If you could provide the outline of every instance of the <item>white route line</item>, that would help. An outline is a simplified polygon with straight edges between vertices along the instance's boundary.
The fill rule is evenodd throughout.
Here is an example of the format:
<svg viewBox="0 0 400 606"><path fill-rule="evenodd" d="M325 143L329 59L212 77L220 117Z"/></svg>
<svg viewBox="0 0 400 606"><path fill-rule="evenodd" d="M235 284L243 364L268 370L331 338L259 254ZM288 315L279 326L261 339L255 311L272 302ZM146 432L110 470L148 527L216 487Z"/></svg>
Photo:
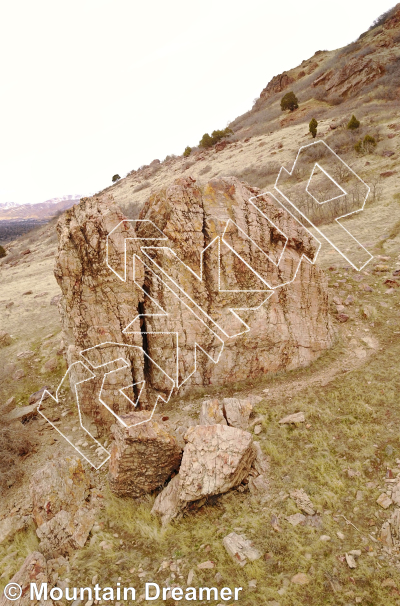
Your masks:
<svg viewBox="0 0 400 606"><path fill-rule="evenodd" d="M305 146L300 147L295 160L291 172L288 171L282 166L277 177L274 187L293 208L311 225L336 251L350 263L352 267L358 271L361 271L371 260L373 256L339 221L339 220L359 212L363 210L370 191L370 187L327 145L324 141L321 140ZM349 234L350 238L360 246L370 257L361 267L357 267L313 222L279 189L278 182L284 172L285 173L290 176L292 176L299 156L302 150L315 145L319 145L321 144L325 145L330 151L367 189L367 193L362 204L361 208L346 214L340 216L335 219L335 222ZM327 173L326 173L333 182L340 187L332 177Z"/></svg>
<svg viewBox="0 0 400 606"><path fill-rule="evenodd" d="M56 395L55 397L45 389L42 395L37 410L64 439L92 466L97 470L110 458L110 454L83 425L78 394L77 385L93 379L95 375L83 362L77 361L70 365L56 390ZM60 402L59 395L59 391L74 365L86 368L85 369L91 376L74 383L74 387L75 395L78 411L80 425L85 432L91 437L93 441L97 443L99 448L107 455L100 465L96 466L84 453L80 451L78 447L72 443L68 437L60 431L40 409L45 396L50 396L57 404Z"/></svg>

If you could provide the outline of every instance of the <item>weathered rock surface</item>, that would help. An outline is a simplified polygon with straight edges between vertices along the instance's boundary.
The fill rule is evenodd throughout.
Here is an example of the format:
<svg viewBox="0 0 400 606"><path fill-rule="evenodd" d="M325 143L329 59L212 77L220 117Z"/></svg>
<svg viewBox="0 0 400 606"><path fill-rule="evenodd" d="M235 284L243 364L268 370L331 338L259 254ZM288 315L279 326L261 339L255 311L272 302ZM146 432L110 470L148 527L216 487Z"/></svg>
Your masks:
<svg viewBox="0 0 400 606"><path fill-rule="evenodd" d="M186 445L184 450L179 473L156 498L152 511L153 514L160 516L164 524L179 515L189 503L200 502L208 496L221 494L240 484L249 474L256 455L253 448L251 435L245 431L225 425L217 424L205 426L200 425L189 428L185 436Z"/></svg>
<svg viewBox="0 0 400 606"><path fill-rule="evenodd" d="M304 412L298 412L287 416L279 420L279 424L301 423L305 422L305 416Z"/></svg>
<svg viewBox="0 0 400 606"><path fill-rule="evenodd" d="M112 426L114 441L111 451L111 456L109 468L109 480L111 489L119 496L126 496L137 497L151 492L165 483L171 475L179 466L181 460L184 443L176 434L169 429L167 424L162 421L160 416L156 415L148 422L143 422L150 416L145 412L135 412L124 416L123 420L131 427L126 428L118 424Z"/></svg>
<svg viewBox="0 0 400 606"><path fill-rule="evenodd" d="M372 82L383 74L385 70L384 65L375 59L368 57L351 58L340 70L330 70L317 78L313 83L314 87L323 84L327 92L333 92L338 95L345 96L351 93L355 93L364 86Z"/></svg>
<svg viewBox="0 0 400 606"><path fill-rule="evenodd" d="M50 461L42 468L37 471L32 477L30 487L33 506L32 516L38 527L44 523L50 520L59 512L63 509L72 513L76 512L84 503L89 494L89 480L78 457L67 457L67 458Z"/></svg>
<svg viewBox="0 0 400 606"><path fill-rule="evenodd" d="M251 404L249 400L242 400L235 398L223 398L223 407L226 419L228 420L228 425L245 430L248 428L250 415L253 409L253 405Z"/></svg>
<svg viewBox="0 0 400 606"><path fill-rule="evenodd" d="M251 541L247 540L245 537L234 532L233 532L223 538L223 544L228 553L236 563L243 567L248 561L254 561L261 558L261 552L254 547Z"/></svg>
<svg viewBox="0 0 400 606"><path fill-rule="evenodd" d="M145 386L140 395L139 408L153 406L152 393L167 393L166 380L159 368L179 384L183 392L195 385L215 385L247 379L264 373L307 365L333 343L334 334L328 312L327 282L322 271L312 264L302 262L293 283L283 286L294 276L302 254L313 257L317 244L307 231L265 194L257 198L257 208L248 201L260 191L247 186L234 177L213 179L202 191L191 178L181 179L149 199L140 215L141 223L127 222L120 210L107 197L84 199L64 214L58 223L59 245L55 274L63 294L60 305L69 365L80 358L80 351L107 342L114 344L92 351L92 364L98 368L121 356L128 361L128 367L112 375L103 392L109 406L116 414L128 414L132 405L118 390L132 384L124 393L132 399L139 395L139 386L145 379ZM101 371L96 378L79 385L83 414L92 417L98 426L112 426L113 418L97 397L103 377ZM257 311L241 311L239 315L251 328L246 333L243 323L231 312L231 308L257 307L265 301ZM260 249L275 257L281 254L285 239L281 231L289 238L279 269ZM269 283L279 287L268 300L268 288L250 267ZM109 260L112 270L106 265L106 240L109 233ZM135 262L135 283L132 282L132 258L135 253L138 257ZM155 238L160 236L154 225L167 237L160 244ZM202 257L204 264L201 280L192 273L200 275ZM125 242L127 246L127 270L125 275ZM154 246L143 253L140 246ZM191 298L184 298L182 290Z"/></svg>
<svg viewBox="0 0 400 606"><path fill-rule="evenodd" d="M9 606L11 603L17 606L29 606L33 604L43 606L50 606L54 603L50 600L30 601L30 583L35 583L39 589L41 583L48 583L47 565L44 556L39 552L32 552L25 560L21 568L12 578L10 582L18 584L22 590L21 596L20 598L9 601L3 593L0 598L0 606Z"/></svg>
<svg viewBox="0 0 400 606"><path fill-rule="evenodd" d="M205 400L202 404L199 420L199 425L213 425L218 424L227 425L227 422L225 418L222 405L218 399L211 400Z"/></svg>
<svg viewBox="0 0 400 606"><path fill-rule="evenodd" d="M298 489L290 492L290 497L295 501L297 506L305 513L309 515L314 515L315 513L314 507L309 497L303 489Z"/></svg>
<svg viewBox="0 0 400 606"><path fill-rule="evenodd" d="M59 511L54 517L37 528L36 533L40 541L39 547L42 553L48 558L55 558L61 555L68 554L71 550L82 548L85 544L90 531L93 526L95 519L94 512L86 508L81 508L73 513L63 510Z"/></svg>
<svg viewBox="0 0 400 606"><path fill-rule="evenodd" d="M294 82L294 78L286 73L283 73L273 77L267 85L262 91L259 98L265 101L276 93L280 93L287 88L291 84Z"/></svg>
<svg viewBox="0 0 400 606"><path fill-rule="evenodd" d="M194 501L206 496L224 493L241 483L248 475L255 456L252 446L252 438L249 433L236 428L220 425L198 426L190 428L185 436L186 444L179 473L180 479L180 499L186 501Z"/></svg>

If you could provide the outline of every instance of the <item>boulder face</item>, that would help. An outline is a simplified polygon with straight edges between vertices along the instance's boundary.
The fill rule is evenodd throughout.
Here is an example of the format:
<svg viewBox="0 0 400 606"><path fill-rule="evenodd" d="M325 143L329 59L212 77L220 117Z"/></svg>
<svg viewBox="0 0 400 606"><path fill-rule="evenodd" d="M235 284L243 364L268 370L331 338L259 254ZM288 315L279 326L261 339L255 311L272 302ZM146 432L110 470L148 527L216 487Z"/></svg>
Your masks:
<svg viewBox="0 0 400 606"><path fill-rule="evenodd" d="M114 440L111 452L109 471L109 479L111 490L119 496L138 497L151 492L165 483L171 475L179 466L182 456L184 444L161 420L160 415L154 415L152 419L147 422L143 422L148 418L146 412L137 412L123 417L125 422L129 422L130 426L126 428L116 424L112 426Z"/></svg>
<svg viewBox="0 0 400 606"><path fill-rule="evenodd" d="M61 313L69 365L78 360L85 362L96 377L80 383L72 368L70 375L78 387L83 416L90 415L97 425L110 427L114 420L112 414L123 415L138 409L153 409L160 397L166 399L174 388L182 393L196 386L218 385L253 378L265 373L305 366L314 360L333 343L334 335L328 312L327 280L321 270L301 257L314 258L316 241L274 198L244 184L234 177L216 178L200 189L190 177L176 180L174 184L151 196L143 207L138 221L128 221L109 196L84 199L61 217L58 224L59 246L55 274L62 291ZM101 405L98 395L101 391L108 408Z"/></svg>

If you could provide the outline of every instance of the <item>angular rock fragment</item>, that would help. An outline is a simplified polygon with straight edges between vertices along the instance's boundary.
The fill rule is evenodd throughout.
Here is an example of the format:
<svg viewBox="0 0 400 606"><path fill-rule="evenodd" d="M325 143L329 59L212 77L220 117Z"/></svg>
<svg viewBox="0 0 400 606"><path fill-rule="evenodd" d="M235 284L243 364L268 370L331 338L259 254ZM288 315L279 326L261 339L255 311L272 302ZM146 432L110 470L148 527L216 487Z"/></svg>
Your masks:
<svg viewBox="0 0 400 606"><path fill-rule="evenodd" d="M255 458L253 464L254 469L260 474L268 474L270 467L269 458L263 452L259 442L255 441L257 442L253 442L253 449L255 454Z"/></svg>
<svg viewBox="0 0 400 606"><path fill-rule="evenodd" d="M305 416L304 412L298 412L293 414L292 414L285 417L279 420L279 424L280 424L300 423L305 422Z"/></svg>
<svg viewBox="0 0 400 606"><path fill-rule="evenodd" d="M241 483L248 475L255 456L252 446L252 437L249 433L237 428L220 425L190 427L185 436L186 444L179 473L180 481L180 499L184 501L195 501L204 497L224 493Z"/></svg>
<svg viewBox="0 0 400 606"><path fill-rule="evenodd" d="M228 425L241 429L246 430L248 427L250 415L253 409L253 405L251 404L249 400L242 400L235 398L225 398L223 401L223 407L226 419L227 419Z"/></svg>
<svg viewBox="0 0 400 606"><path fill-rule="evenodd" d="M218 424L227 425L227 422L224 416L222 404L220 403L218 399L213 399L211 400L205 400L202 404L199 420L199 425L211 425Z"/></svg>
<svg viewBox="0 0 400 606"><path fill-rule="evenodd" d="M314 515L315 513L314 507L310 499L303 489L300 489L290 492L290 496L296 503L299 508L305 513L309 515Z"/></svg>
<svg viewBox="0 0 400 606"><path fill-rule="evenodd" d="M32 552L25 560L21 568L11 579L10 584L15 584L20 587L21 593L19 598L10 600L2 593L0 597L0 606L9 606L13 604L17 606L52 606L53 602L50 600L30 601L30 583L36 583L38 589L42 583L48 583L47 565L44 556L39 552ZM19 588L15 586L12 588L16 590Z"/></svg>
<svg viewBox="0 0 400 606"><path fill-rule="evenodd" d="M250 493L259 500L261 504L265 503L270 497L270 488L268 480L264 475L260 475L256 477L250 477L248 482Z"/></svg>
<svg viewBox="0 0 400 606"><path fill-rule="evenodd" d="M145 412L134 412L122 417L124 422L131 426L127 428L118 424L112 425L112 432L115 441L112 446L109 468L109 479L111 490L119 496L137 497L151 492L165 483L171 475L179 466L182 457L183 441L163 423L158 415L154 415L150 421L142 422L150 416Z"/></svg>
<svg viewBox="0 0 400 606"><path fill-rule="evenodd" d="M72 550L81 548L85 545L87 538L95 520L94 512L86 508L80 508L73 514L64 510L59 511L52 519L37 528L36 533L41 542L39 546L42 553L48 558L55 558L61 555L67 554Z"/></svg>
<svg viewBox="0 0 400 606"><path fill-rule="evenodd" d="M306 516L300 513L297 513L286 517L286 519L292 526L296 526L299 524L304 524L306 521Z"/></svg>
<svg viewBox="0 0 400 606"><path fill-rule="evenodd" d="M168 484L156 498L153 507L151 511L153 515L158 515L161 519L163 525L166 524L173 519L179 517L184 508L186 503L180 500L180 494L179 475L175 475Z"/></svg>
<svg viewBox="0 0 400 606"><path fill-rule="evenodd" d="M384 522L381 529L380 538L381 543L385 546L389 548L393 547L393 543L390 524L388 521Z"/></svg>
<svg viewBox="0 0 400 606"><path fill-rule="evenodd" d="M251 541L248 540L242 535L233 532L223 538L223 544L228 553L236 563L243 567L249 561L254 561L262 557L261 552L254 547Z"/></svg>
<svg viewBox="0 0 400 606"><path fill-rule="evenodd" d="M385 493L382 493L378 498L376 501L382 508L387 509L393 502L391 498Z"/></svg>
<svg viewBox="0 0 400 606"><path fill-rule="evenodd" d="M79 457L66 457L68 458L54 460L49 462L32 476L30 487L33 506L32 516L37 525L40 526L45 522L50 520L60 511L64 509L73 513L79 509L85 501L89 494L90 481L86 475Z"/></svg>

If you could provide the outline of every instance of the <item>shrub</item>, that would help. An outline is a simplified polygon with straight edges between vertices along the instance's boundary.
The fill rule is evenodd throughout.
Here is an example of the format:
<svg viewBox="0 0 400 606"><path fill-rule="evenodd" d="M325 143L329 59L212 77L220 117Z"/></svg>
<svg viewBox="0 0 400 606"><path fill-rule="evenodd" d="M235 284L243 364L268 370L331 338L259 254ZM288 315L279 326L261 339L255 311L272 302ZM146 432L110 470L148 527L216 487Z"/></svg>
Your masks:
<svg viewBox="0 0 400 606"><path fill-rule="evenodd" d="M375 139L373 136L366 134L363 140L360 140L355 144L354 148L357 153L365 154L370 153L372 153L377 144Z"/></svg>
<svg viewBox="0 0 400 606"><path fill-rule="evenodd" d="M317 131L318 121L314 118L313 117L309 124L309 130L313 137L314 138L316 137Z"/></svg>
<svg viewBox="0 0 400 606"><path fill-rule="evenodd" d="M0 258L2 258L6 256L6 252L3 246L0 245Z"/></svg>
<svg viewBox="0 0 400 606"><path fill-rule="evenodd" d="M357 119L354 114L353 114L350 120L347 125L347 129L352 130L359 128L360 124L360 123Z"/></svg>
<svg viewBox="0 0 400 606"><path fill-rule="evenodd" d="M290 91L290 92L286 93L282 99L281 98L281 103L280 103L282 111L288 110L293 111L298 108L298 100L294 92Z"/></svg>
<svg viewBox="0 0 400 606"><path fill-rule="evenodd" d="M188 146L187 146L184 151L183 156L186 157L190 156L191 152L192 152L192 148Z"/></svg>
<svg viewBox="0 0 400 606"><path fill-rule="evenodd" d="M121 177L120 178L119 174L115 174L112 178L112 182L114 183L118 181Z"/></svg>
<svg viewBox="0 0 400 606"><path fill-rule="evenodd" d="M199 143L199 147L204 148L208 148L219 142L222 139L234 133L229 127L222 130L214 130L211 135L211 136L207 133L205 133Z"/></svg>

